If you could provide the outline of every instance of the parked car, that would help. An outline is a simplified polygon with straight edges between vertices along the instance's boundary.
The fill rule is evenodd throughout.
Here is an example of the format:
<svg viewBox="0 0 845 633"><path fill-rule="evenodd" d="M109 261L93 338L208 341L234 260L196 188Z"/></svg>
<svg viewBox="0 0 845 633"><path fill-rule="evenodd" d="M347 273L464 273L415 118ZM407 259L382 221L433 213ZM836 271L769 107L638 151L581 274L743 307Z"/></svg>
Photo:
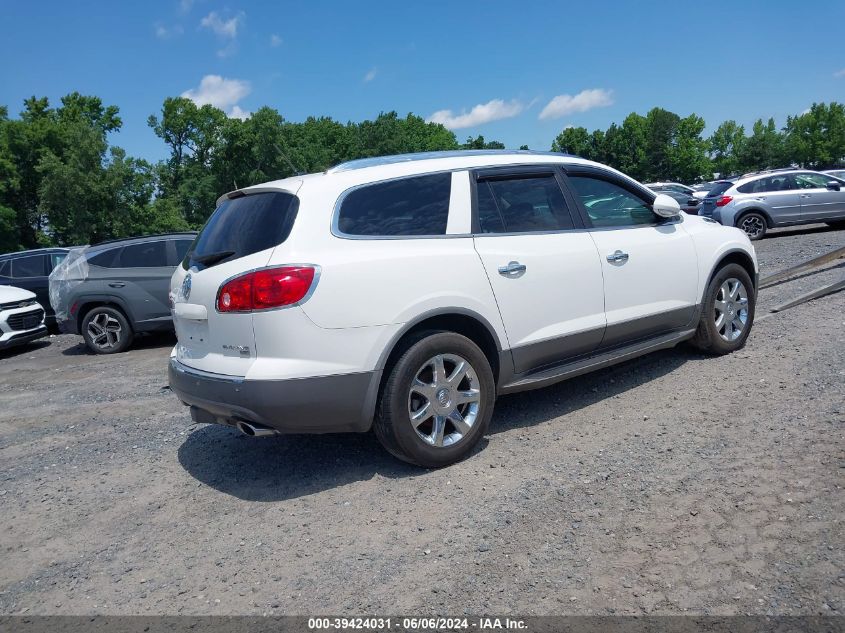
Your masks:
<svg viewBox="0 0 845 633"><path fill-rule="evenodd" d="M45 309L38 303L35 293L24 289L10 286L0 286L0 350L17 345L21 345L44 336L48 333L45 323Z"/></svg>
<svg viewBox="0 0 845 633"><path fill-rule="evenodd" d="M195 237L196 233L176 233L118 240L105 242L72 252L50 277L50 299L56 313L59 327L65 333L81 334L89 348L96 353L104 354L121 352L129 348L136 333L173 330L169 301L169 281L177 264L184 258Z"/></svg>
<svg viewBox="0 0 845 633"><path fill-rule="evenodd" d="M351 161L319 174L294 177L225 194L170 283L177 338L169 366L170 385L197 421L232 425L249 435L366 431L371 428L387 450L399 458L428 468L448 465L466 455L485 433L498 395L540 387L688 340L716 355L732 352L744 345L754 318L757 266L754 250L743 232L680 212L677 202L604 165L559 154L487 150L431 153Z"/></svg>
<svg viewBox="0 0 845 633"><path fill-rule="evenodd" d="M824 222L837 226L845 223L845 181L828 174L804 170L775 170L732 181L721 182L709 192L699 210L699 215L713 218L724 225L740 227L753 241L764 237L768 229L778 226L788 226Z"/></svg>
<svg viewBox="0 0 845 633"><path fill-rule="evenodd" d="M54 328L56 324L55 316L49 301L49 275L58 264L64 259L68 252L68 248L47 248L4 254L0 255L0 285L10 285L34 292L38 302L46 312L45 321L48 328Z"/></svg>
<svg viewBox="0 0 845 633"><path fill-rule="evenodd" d="M692 215L697 215L701 199L697 198L685 193L681 193L671 189L663 189L659 187L649 187L657 193L662 193L671 197L677 201L682 211Z"/></svg>
<svg viewBox="0 0 845 633"><path fill-rule="evenodd" d="M836 178L840 179L845 180L845 169L835 169L831 170L825 170L823 173L834 176Z"/></svg>

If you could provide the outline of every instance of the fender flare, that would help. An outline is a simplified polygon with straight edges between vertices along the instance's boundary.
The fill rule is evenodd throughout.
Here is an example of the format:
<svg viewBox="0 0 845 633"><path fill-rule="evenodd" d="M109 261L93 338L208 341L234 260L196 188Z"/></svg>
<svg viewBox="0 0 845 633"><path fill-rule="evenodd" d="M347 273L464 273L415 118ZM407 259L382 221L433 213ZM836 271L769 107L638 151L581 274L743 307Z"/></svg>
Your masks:
<svg viewBox="0 0 845 633"><path fill-rule="evenodd" d="M123 299L113 295L93 293L95 294L84 294L74 298L74 302L84 305L91 304L106 305L111 304L116 306L124 313L134 330L135 319L133 314L127 303ZM81 319L84 318L81 310L76 317L78 326L81 326Z"/></svg>
<svg viewBox="0 0 845 633"><path fill-rule="evenodd" d="M404 336L419 324L434 317L456 315L470 318L478 322L487 332L496 346L496 350L500 355L505 349L496 331L487 319L476 312L465 308L453 307L444 307L428 310L418 315L404 324L392 337L381 353L375 369L380 371L385 369L388 358Z"/></svg>

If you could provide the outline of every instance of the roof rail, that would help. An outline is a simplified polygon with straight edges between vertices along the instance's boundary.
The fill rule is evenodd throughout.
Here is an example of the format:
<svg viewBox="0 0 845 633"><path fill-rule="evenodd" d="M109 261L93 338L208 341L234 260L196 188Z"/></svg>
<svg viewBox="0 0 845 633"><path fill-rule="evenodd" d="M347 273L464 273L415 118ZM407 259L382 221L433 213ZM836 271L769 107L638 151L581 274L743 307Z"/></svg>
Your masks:
<svg viewBox="0 0 845 633"><path fill-rule="evenodd" d="M550 152L527 150L447 150L445 151L437 151L401 154L358 159L344 162L328 169L325 173L336 173L378 166L407 162L451 158L478 156L531 155L563 157L574 157L574 155L557 152Z"/></svg>
<svg viewBox="0 0 845 633"><path fill-rule="evenodd" d="M772 173L784 172L800 170L800 167L783 167L781 168L775 168L767 169L745 173L740 177L742 178L760 175Z"/></svg>

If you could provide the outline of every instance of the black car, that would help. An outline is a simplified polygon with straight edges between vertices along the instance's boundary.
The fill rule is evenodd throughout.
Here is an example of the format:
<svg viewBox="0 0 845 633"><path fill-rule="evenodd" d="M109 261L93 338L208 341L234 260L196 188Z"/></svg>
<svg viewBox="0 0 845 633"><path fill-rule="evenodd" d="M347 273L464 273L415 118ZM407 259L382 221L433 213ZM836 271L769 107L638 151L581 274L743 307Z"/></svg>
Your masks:
<svg viewBox="0 0 845 633"><path fill-rule="evenodd" d="M69 249L55 247L4 254L0 255L0 285L6 285L18 287L35 293L38 301L45 310L45 323L49 328L54 329L56 325L54 312L50 304L48 291L49 285L49 275L53 270L66 256Z"/></svg>
<svg viewBox="0 0 845 633"><path fill-rule="evenodd" d="M697 215L701 200L685 193L682 193L672 189L657 187L651 187L651 189L657 193L665 194L673 198L678 202L681 209L683 212L693 215Z"/></svg>

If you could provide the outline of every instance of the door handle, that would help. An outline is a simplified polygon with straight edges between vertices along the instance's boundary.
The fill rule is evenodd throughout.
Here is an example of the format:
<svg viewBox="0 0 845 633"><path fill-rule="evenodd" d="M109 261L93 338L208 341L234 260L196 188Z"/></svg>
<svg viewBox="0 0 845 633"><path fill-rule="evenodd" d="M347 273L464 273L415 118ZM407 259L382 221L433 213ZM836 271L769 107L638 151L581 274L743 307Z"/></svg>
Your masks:
<svg viewBox="0 0 845 633"><path fill-rule="evenodd" d="M505 266L500 266L498 269L499 274L506 276L515 276L524 273L527 269L526 265L522 264L517 261L511 261Z"/></svg>
<svg viewBox="0 0 845 633"><path fill-rule="evenodd" d="M811 194L800 194L800 197L803 198L810 198L811 196Z"/></svg>
<svg viewBox="0 0 845 633"><path fill-rule="evenodd" d="M624 263L629 259L629 254L621 251L622 250L617 250L613 253L606 256L607 261L613 263L619 262Z"/></svg>
<svg viewBox="0 0 845 633"><path fill-rule="evenodd" d="M112 282L108 284L109 287L116 288L121 288L125 287L125 283L123 282Z"/></svg>

